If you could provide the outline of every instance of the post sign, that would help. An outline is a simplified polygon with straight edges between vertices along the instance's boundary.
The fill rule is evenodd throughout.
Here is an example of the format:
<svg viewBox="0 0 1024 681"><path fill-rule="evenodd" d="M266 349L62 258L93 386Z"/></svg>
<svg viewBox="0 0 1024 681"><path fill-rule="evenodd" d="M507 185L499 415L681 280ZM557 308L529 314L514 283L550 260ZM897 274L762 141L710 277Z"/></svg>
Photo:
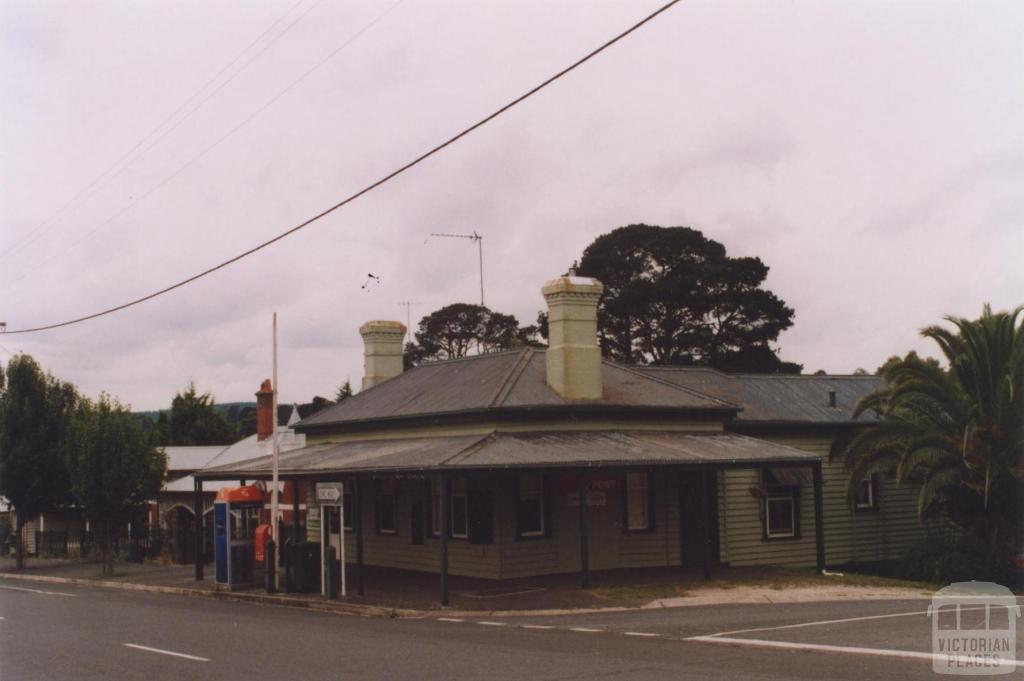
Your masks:
<svg viewBox="0 0 1024 681"><path fill-rule="evenodd" d="M343 497L343 483L337 482L331 483L316 483L315 492L317 502L323 504L336 504L340 503Z"/></svg>

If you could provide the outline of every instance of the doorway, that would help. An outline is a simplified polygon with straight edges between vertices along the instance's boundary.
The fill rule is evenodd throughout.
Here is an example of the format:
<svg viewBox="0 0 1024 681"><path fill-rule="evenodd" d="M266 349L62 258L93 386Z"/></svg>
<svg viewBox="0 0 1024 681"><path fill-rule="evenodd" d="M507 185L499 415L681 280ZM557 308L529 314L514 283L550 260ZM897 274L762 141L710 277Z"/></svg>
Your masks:
<svg viewBox="0 0 1024 681"><path fill-rule="evenodd" d="M684 568L700 568L703 563L703 539L704 535L703 516L703 488L701 471L687 471L681 474L679 487L680 501L681 563ZM708 488L709 503L710 507L708 517L709 521L711 565L718 565L720 558L718 506L718 488L716 472L711 472Z"/></svg>

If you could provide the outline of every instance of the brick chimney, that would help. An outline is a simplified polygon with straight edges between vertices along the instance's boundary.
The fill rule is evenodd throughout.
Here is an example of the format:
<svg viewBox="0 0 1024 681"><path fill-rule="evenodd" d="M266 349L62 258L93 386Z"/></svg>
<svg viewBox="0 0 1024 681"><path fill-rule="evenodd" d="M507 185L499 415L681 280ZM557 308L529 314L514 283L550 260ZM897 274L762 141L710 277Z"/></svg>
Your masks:
<svg viewBox="0 0 1024 681"><path fill-rule="evenodd" d="M257 433L258 441L262 441L268 438L273 434L274 428L273 399L273 393L272 384L270 379L265 379L262 383L259 391L255 394L257 398Z"/></svg>
<svg viewBox="0 0 1024 681"><path fill-rule="evenodd" d="M568 275L546 282L541 291L548 305L549 345L546 355L546 370L547 384L565 399L600 399L603 393L601 353L597 336L597 305L604 287L597 279Z"/></svg>
<svg viewBox="0 0 1024 681"><path fill-rule="evenodd" d="M398 321L370 321L361 326L359 330L364 342L364 375L361 386L364 390L402 373L403 369L404 340L407 326Z"/></svg>

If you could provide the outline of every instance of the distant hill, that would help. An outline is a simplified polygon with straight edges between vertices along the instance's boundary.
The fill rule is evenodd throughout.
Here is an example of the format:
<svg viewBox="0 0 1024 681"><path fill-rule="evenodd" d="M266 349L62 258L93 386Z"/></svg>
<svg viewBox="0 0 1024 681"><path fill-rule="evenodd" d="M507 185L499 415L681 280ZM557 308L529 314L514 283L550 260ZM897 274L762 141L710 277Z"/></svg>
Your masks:
<svg viewBox="0 0 1024 681"><path fill-rule="evenodd" d="M232 408L235 408L234 414L241 413L247 409L255 410L257 404L254 400L250 402L239 402L217 403L214 406L215 410L225 415L231 420ZM156 410L133 412L154 422L157 422L160 411L169 411L170 408L163 410Z"/></svg>

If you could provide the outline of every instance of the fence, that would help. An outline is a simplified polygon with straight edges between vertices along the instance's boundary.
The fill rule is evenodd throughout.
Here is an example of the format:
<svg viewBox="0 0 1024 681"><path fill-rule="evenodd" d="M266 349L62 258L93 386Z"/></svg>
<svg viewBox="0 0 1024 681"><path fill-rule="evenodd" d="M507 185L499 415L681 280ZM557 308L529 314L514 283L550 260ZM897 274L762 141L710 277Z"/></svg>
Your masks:
<svg viewBox="0 0 1024 681"><path fill-rule="evenodd" d="M45 557L59 557L63 558L74 557L86 558L99 556L100 550L96 543L98 539L97 533L83 530L75 531L35 531L36 556ZM130 532L125 528L113 537L112 548L115 554L133 562L141 562L145 559L158 557L166 540L159 528L143 528Z"/></svg>

